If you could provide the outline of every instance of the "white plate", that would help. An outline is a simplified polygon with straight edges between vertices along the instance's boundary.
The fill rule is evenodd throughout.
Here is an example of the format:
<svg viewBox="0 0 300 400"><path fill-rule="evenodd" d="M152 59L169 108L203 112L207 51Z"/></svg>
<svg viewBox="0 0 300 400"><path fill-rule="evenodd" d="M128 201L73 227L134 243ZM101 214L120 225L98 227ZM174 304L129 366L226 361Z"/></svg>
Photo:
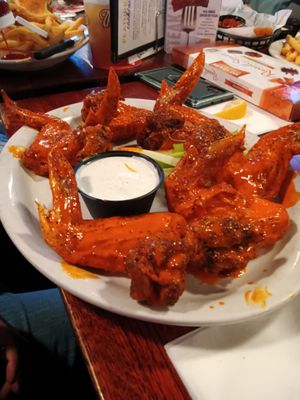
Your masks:
<svg viewBox="0 0 300 400"><path fill-rule="evenodd" d="M18 159L14 158L8 150L8 146L15 145L28 146L32 141L35 134L34 129L23 127L12 136L2 152L0 159L1 178L0 183L0 215L3 225L18 249L39 271L56 284L82 299L107 310L127 316L154 322L169 324L196 326L204 325L227 324L256 317L282 305L294 294L300 290L299 240L300 234L295 222L299 219L299 205L290 210L292 224L285 238L270 250L249 263L247 273L227 285L209 286L200 284L193 278L189 277L186 290L177 303L168 309L158 310L144 306L131 299L129 295L129 282L127 278L99 276L99 279L75 279L66 274L61 267L61 259L42 239L35 203L36 198L51 208L51 195L47 179L33 175L23 168ZM267 299L267 306L263 308L259 306L250 306L245 300L245 292L257 286L266 286L273 295ZM74 127L80 123L81 103L55 109L50 113L68 121ZM152 109L154 102L149 100L135 99L127 99L127 103L141 107ZM163 210L165 206L163 193L156 197L152 210ZM257 137L248 134L247 140L250 145L256 141ZM86 207L83 216L88 217Z"/></svg>
<svg viewBox="0 0 300 400"><path fill-rule="evenodd" d="M29 60L25 61L19 60L0 60L0 69L15 71L32 71L41 70L49 68L66 60L73 54L83 46L88 43L89 39L90 38L86 37L84 39L77 44L77 43L71 48L59 53L53 55L45 59L41 60Z"/></svg>
<svg viewBox="0 0 300 400"><path fill-rule="evenodd" d="M293 62L287 61L285 57L280 54L284 41L284 39L280 39L282 40L278 40L271 43L268 50L270 55L280 60L284 63L289 65L290 66L295 65L293 66L300 67Z"/></svg>

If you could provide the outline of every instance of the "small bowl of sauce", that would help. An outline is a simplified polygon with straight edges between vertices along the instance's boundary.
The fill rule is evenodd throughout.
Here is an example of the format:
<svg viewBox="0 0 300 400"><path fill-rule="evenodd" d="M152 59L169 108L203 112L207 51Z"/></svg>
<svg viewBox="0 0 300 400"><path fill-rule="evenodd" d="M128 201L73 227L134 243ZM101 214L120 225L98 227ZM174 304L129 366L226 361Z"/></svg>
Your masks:
<svg viewBox="0 0 300 400"><path fill-rule="evenodd" d="M32 59L31 55L29 53L17 52L8 52L4 54L2 56L0 52L0 60L4 60L12 61L10 60L17 61L26 61Z"/></svg>
<svg viewBox="0 0 300 400"><path fill-rule="evenodd" d="M233 28L242 27L246 25L246 20L243 18L239 16L235 15L223 15L219 17L218 27L221 28L226 29Z"/></svg>
<svg viewBox="0 0 300 400"><path fill-rule="evenodd" d="M91 214L95 218L102 217L135 215L149 212L157 191L161 185L164 179L164 174L162 169L157 162L146 156L135 152L125 151L109 151L89 158L77 165L75 169L75 173L78 189Z"/></svg>

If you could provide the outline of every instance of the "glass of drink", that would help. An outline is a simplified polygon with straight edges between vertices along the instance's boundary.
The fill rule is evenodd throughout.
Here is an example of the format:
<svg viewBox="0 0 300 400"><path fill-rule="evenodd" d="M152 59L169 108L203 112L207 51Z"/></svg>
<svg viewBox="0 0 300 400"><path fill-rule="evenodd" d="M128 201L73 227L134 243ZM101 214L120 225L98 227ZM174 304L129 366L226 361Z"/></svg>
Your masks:
<svg viewBox="0 0 300 400"><path fill-rule="evenodd" d="M112 65L111 58L111 43L110 20L110 9L109 0L84 0L84 4L87 23L89 34L89 39L91 47L92 55L92 63L95 68L109 68L110 65Z"/></svg>

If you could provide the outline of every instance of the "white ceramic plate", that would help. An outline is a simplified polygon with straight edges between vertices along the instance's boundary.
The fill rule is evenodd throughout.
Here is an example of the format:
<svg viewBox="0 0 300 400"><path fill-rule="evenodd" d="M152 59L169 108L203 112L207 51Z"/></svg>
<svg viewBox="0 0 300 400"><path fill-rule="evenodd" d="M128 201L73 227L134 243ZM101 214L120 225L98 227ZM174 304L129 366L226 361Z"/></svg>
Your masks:
<svg viewBox="0 0 300 400"><path fill-rule="evenodd" d="M41 60L29 60L25 61L19 60L0 60L0 69L15 71L32 71L41 70L49 68L66 60L73 54L83 46L88 43L89 39L90 38L86 37L84 39L77 44L77 43L71 48L59 53L53 55L45 59Z"/></svg>
<svg viewBox="0 0 300 400"><path fill-rule="evenodd" d="M282 40L278 40L271 43L268 50L270 55L280 60L284 63L288 64L290 66L294 65L294 66L298 67L297 66L294 62L287 61L285 57L280 54L281 50L283 45L284 39L280 39Z"/></svg>
<svg viewBox="0 0 300 400"><path fill-rule="evenodd" d="M47 179L36 176L23 168L18 159L12 157L7 148L12 145L28 146L32 141L36 131L27 127L23 127L14 134L5 147L0 157L1 178L0 183L0 215L3 225L18 249L39 271L56 284L82 299L104 309L130 317L159 323L192 326L226 324L257 317L284 304L291 296L300 290L299 240L300 234L296 224L299 213L299 205L290 210L292 224L285 238L268 251L249 263L247 273L230 283L216 286L202 285L189 276L185 292L173 307L158 310L144 306L131 299L129 295L129 280L125 278L101 276L97 279L75 279L66 274L61 266L61 259L44 241L41 234L35 203L36 199L51 207L51 195ZM273 295L267 299L267 307L251 306L245 301L245 293L257 286L266 287ZM80 123L81 103L56 109L50 113L68 121L74 127ZM141 107L152 109L154 101L138 99L126 99L127 103ZM160 193L155 200L152 210L165 210L164 195ZM250 146L257 140L257 136L247 135L247 141ZM89 217L87 210L83 207L84 216Z"/></svg>

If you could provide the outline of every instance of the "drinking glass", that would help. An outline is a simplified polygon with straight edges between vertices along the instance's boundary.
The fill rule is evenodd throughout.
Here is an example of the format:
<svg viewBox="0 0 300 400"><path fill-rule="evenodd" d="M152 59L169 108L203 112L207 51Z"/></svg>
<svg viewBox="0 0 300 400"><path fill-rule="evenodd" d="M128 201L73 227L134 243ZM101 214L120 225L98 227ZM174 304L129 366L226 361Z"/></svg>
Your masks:
<svg viewBox="0 0 300 400"><path fill-rule="evenodd" d="M84 0L84 3L87 25L89 33L89 39L91 47L92 55L92 63L95 68L109 68L110 65L112 65L111 60L111 45L110 22L110 9L109 0Z"/></svg>

